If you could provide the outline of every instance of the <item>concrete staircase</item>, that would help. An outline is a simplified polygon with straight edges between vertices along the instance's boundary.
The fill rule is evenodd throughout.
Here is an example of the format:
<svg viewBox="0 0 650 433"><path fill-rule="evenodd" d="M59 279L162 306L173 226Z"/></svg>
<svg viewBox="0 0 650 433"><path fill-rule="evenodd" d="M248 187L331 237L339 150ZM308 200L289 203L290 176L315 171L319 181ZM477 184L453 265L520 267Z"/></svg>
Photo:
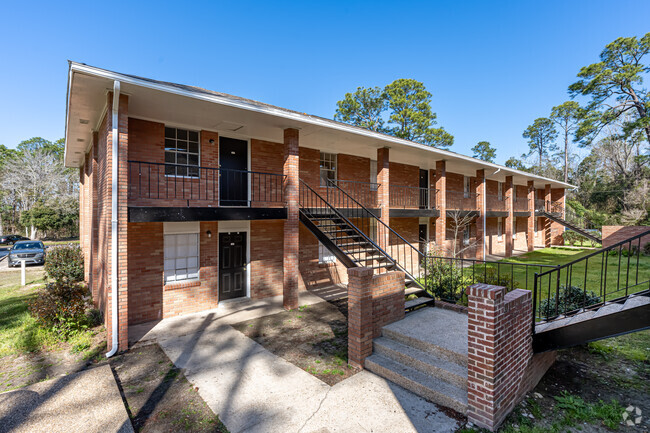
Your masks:
<svg viewBox="0 0 650 433"><path fill-rule="evenodd" d="M373 354L365 360L365 368L430 401L455 410L463 414L467 414L467 315L439 308L424 308L407 315L405 319L383 327L381 336L373 341Z"/></svg>

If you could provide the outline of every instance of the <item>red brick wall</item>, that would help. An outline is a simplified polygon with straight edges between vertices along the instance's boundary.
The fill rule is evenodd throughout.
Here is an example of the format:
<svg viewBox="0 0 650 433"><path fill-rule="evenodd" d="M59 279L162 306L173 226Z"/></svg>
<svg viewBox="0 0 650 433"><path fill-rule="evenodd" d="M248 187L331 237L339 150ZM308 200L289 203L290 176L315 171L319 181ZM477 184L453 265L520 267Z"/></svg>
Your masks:
<svg viewBox="0 0 650 433"><path fill-rule="evenodd" d="M650 230L650 226L602 226L602 235L603 247L608 247L622 241ZM642 249L650 240L650 235L641 238L640 245ZM636 247L639 245L637 239L632 245Z"/></svg>
<svg viewBox="0 0 650 433"><path fill-rule="evenodd" d="M534 387L555 359L555 353L532 356L532 308L530 291L518 289L505 294L505 288L481 284L475 284L468 289L468 419L478 426L494 431L518 402Z"/></svg>
<svg viewBox="0 0 650 433"><path fill-rule="evenodd" d="M348 356L349 362L356 367L363 368L365 358L372 353L372 339L378 337L381 333L381 327L404 318L404 272L391 272L373 276L373 270L366 268L349 268L348 273Z"/></svg>
<svg viewBox="0 0 650 433"><path fill-rule="evenodd" d="M336 284L347 284L347 271L345 267L341 262L337 260L333 263L319 263L318 242L316 238L302 223L299 230L300 242L300 284L301 290L306 289L316 289L330 286Z"/></svg>
<svg viewBox="0 0 650 433"><path fill-rule="evenodd" d="M128 264L129 286L129 325L163 319L163 289L164 283L163 278L164 258L163 223L128 223Z"/></svg>
<svg viewBox="0 0 650 433"><path fill-rule="evenodd" d="M513 243L514 249L519 250L527 250L527 231L528 217L516 217L516 236Z"/></svg>
<svg viewBox="0 0 650 433"><path fill-rule="evenodd" d="M283 170L284 156L284 144L254 139L251 139L251 171L255 172L264 173L282 174ZM274 207L279 205L276 201L261 201L268 198L273 199L282 195L282 179L276 176L270 177L269 176L254 174L251 180L251 191L253 203L253 207Z"/></svg>
<svg viewBox="0 0 650 433"><path fill-rule="evenodd" d="M337 175L339 180L347 180L367 183L370 182L370 159L346 154L338 154L337 157L338 171Z"/></svg>
<svg viewBox="0 0 650 433"><path fill-rule="evenodd" d="M284 220L253 220L251 223L250 258L251 262L251 298L256 299L282 294L283 276L283 244Z"/></svg>
<svg viewBox="0 0 650 433"><path fill-rule="evenodd" d="M394 162L390 162L390 183L393 185L397 185L415 187L419 187L419 167L411 165L403 164Z"/></svg>

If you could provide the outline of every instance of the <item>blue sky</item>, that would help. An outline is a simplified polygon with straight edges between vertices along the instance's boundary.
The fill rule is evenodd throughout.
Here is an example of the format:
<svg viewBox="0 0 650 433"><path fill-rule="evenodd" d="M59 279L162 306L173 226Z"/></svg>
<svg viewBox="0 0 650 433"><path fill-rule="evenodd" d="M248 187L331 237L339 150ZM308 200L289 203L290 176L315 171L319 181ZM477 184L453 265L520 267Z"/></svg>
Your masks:
<svg viewBox="0 0 650 433"><path fill-rule="evenodd" d="M568 100L567 86L573 82L580 67L597 61L603 46L620 36L639 36L649 31L650 1L566 1L360 2L207 1L203 2L70 2L64 7L55 2L11 2L3 7L0 29L0 102L0 143L12 147L25 138L40 136L53 140L63 136L68 59L116 71L209 88L324 117L333 117L336 101L359 86L383 86L398 78L412 78L422 81L433 95L433 106L440 124L455 136L454 151L471 155L470 148L480 140L490 141L497 149L497 163L527 150L521 133L535 118L548 115L552 106Z"/></svg>

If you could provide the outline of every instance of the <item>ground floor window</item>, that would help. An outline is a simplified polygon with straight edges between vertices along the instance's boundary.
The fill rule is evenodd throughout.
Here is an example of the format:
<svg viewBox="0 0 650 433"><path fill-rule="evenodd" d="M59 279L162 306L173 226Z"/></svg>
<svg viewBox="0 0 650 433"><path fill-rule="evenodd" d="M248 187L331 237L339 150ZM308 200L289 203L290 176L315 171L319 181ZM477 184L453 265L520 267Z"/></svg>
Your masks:
<svg viewBox="0 0 650 433"><path fill-rule="evenodd" d="M199 237L198 233L191 233L187 234L164 234L164 274L165 282L172 282L199 278Z"/></svg>
<svg viewBox="0 0 650 433"><path fill-rule="evenodd" d="M512 228L513 239L516 239L517 237L517 218L515 217L513 217Z"/></svg>
<svg viewBox="0 0 650 433"><path fill-rule="evenodd" d="M319 242L319 264L331 263L335 262L336 258L335 257L323 244Z"/></svg>
<svg viewBox="0 0 650 433"><path fill-rule="evenodd" d="M464 246L468 246L470 243L470 226L468 225L464 228L463 233L463 244Z"/></svg>
<svg viewBox="0 0 650 433"><path fill-rule="evenodd" d="M497 220L497 237L498 241L502 241L503 235L503 219L500 217L498 217Z"/></svg>

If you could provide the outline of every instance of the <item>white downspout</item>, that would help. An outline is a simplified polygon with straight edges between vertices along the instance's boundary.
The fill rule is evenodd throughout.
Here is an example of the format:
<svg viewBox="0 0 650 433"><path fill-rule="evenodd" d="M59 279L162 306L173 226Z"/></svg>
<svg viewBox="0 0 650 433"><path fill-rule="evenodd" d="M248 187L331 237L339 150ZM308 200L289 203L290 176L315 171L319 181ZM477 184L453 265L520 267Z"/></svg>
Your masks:
<svg viewBox="0 0 650 433"><path fill-rule="evenodd" d="M111 311L112 339L111 349L106 355L107 359L117 352L119 343L118 334L118 280L117 276L118 270L118 206L118 179L119 113L120 81L114 81L112 112L112 146L111 195Z"/></svg>
<svg viewBox="0 0 650 433"><path fill-rule="evenodd" d="M486 215L486 205L487 185L487 181L488 177L486 176L484 179L483 202L483 225L484 235L482 244L483 248L483 260L486 260L486 238L487 234ZM490 175L492 176L496 175L502 169L500 168Z"/></svg>

